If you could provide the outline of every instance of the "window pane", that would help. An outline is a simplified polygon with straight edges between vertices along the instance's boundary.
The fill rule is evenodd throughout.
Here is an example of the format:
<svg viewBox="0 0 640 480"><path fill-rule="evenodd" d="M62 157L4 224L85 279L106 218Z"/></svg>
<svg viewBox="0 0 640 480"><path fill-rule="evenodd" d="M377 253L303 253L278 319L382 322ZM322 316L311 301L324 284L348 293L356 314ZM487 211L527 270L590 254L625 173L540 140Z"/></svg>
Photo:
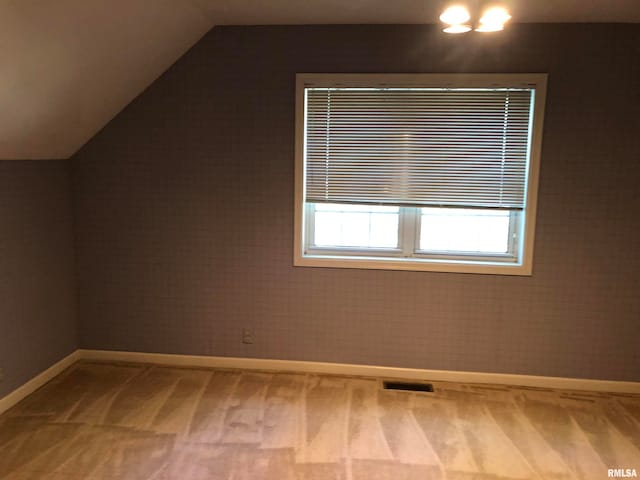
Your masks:
<svg viewBox="0 0 640 480"><path fill-rule="evenodd" d="M506 210L459 209L439 208L421 208L420 250L448 252L503 254L509 252L509 237L511 212Z"/></svg>
<svg viewBox="0 0 640 480"><path fill-rule="evenodd" d="M314 232L315 230L314 246L323 247L397 248L398 244L399 207L338 204L314 204L315 212Z"/></svg>

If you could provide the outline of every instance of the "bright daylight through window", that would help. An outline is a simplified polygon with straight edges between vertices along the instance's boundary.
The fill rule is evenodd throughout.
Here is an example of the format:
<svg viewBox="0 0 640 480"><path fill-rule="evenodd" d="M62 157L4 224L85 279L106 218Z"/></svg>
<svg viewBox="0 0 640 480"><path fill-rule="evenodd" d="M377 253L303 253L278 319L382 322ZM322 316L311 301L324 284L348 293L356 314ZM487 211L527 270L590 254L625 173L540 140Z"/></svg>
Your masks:
<svg viewBox="0 0 640 480"><path fill-rule="evenodd" d="M295 265L530 275L531 271L538 174L546 75L503 74L447 75L415 74L402 75L330 74L298 74L297 83Z"/></svg>

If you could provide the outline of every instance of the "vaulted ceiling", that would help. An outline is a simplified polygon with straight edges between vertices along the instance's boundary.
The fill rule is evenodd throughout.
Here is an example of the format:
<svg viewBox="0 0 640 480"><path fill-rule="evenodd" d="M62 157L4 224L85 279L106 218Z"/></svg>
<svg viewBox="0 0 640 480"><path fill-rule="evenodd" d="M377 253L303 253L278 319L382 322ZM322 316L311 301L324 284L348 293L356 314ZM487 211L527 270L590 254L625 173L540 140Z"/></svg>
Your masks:
<svg viewBox="0 0 640 480"><path fill-rule="evenodd" d="M435 23L445 0L69 0L0 0L0 159L56 159L69 157L215 25L298 24ZM511 9L514 22L525 23L550 22L640 22L640 0L502 0ZM484 0L469 0L463 3L474 5Z"/></svg>

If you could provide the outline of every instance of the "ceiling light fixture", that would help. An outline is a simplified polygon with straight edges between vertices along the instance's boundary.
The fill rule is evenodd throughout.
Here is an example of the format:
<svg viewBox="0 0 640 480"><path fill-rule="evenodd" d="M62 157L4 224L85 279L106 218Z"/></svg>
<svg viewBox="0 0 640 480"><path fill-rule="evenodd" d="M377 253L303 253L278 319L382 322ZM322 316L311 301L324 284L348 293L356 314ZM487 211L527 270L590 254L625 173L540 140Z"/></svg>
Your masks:
<svg viewBox="0 0 640 480"><path fill-rule="evenodd" d="M455 24L462 24L466 22L470 19L470 15L468 10L462 6L453 6L446 9L439 17L442 22L452 25Z"/></svg>
<svg viewBox="0 0 640 480"><path fill-rule="evenodd" d="M441 21L448 25L443 28L444 32L454 34L469 32L472 28L468 23L471 18L469 11L465 6L460 5L456 5L447 8L439 17ZM478 32L494 32L504 30L504 25L511 17L507 10L502 7L494 6L484 11L475 30Z"/></svg>
<svg viewBox="0 0 640 480"><path fill-rule="evenodd" d="M444 32L449 33L464 33L471 30L471 26L464 23L470 19L469 11L463 6L456 5L448 8L441 14L439 18L444 23L449 25L443 29Z"/></svg>
<svg viewBox="0 0 640 480"><path fill-rule="evenodd" d="M480 25L475 30L479 32L492 32L504 30L504 25L511 17L505 8L501 7L492 7L485 11L480 20Z"/></svg>
<svg viewBox="0 0 640 480"><path fill-rule="evenodd" d="M511 16L504 7L492 7L485 11L480 20L481 23L490 24L496 24L498 23L503 24L507 22L511 17Z"/></svg>

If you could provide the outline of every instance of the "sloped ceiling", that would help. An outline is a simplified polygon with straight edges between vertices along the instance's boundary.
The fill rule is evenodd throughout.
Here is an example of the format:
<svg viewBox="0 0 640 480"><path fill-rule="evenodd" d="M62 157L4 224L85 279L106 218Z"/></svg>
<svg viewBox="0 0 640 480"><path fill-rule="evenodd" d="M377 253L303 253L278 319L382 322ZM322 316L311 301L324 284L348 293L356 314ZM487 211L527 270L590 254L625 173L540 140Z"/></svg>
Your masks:
<svg viewBox="0 0 640 480"><path fill-rule="evenodd" d="M187 1L147 0L13 0L0 5L0 159L45 159L68 158L127 104L176 60L212 26L212 22L199 7Z"/></svg>
<svg viewBox="0 0 640 480"><path fill-rule="evenodd" d="M211 28L215 25L296 24L434 23L446 1L438 0L70 0L0 0L0 159L53 159L68 158ZM640 0L505 0L499 3L510 5L515 22L640 22ZM478 4L481 0L468 0L466 4Z"/></svg>

